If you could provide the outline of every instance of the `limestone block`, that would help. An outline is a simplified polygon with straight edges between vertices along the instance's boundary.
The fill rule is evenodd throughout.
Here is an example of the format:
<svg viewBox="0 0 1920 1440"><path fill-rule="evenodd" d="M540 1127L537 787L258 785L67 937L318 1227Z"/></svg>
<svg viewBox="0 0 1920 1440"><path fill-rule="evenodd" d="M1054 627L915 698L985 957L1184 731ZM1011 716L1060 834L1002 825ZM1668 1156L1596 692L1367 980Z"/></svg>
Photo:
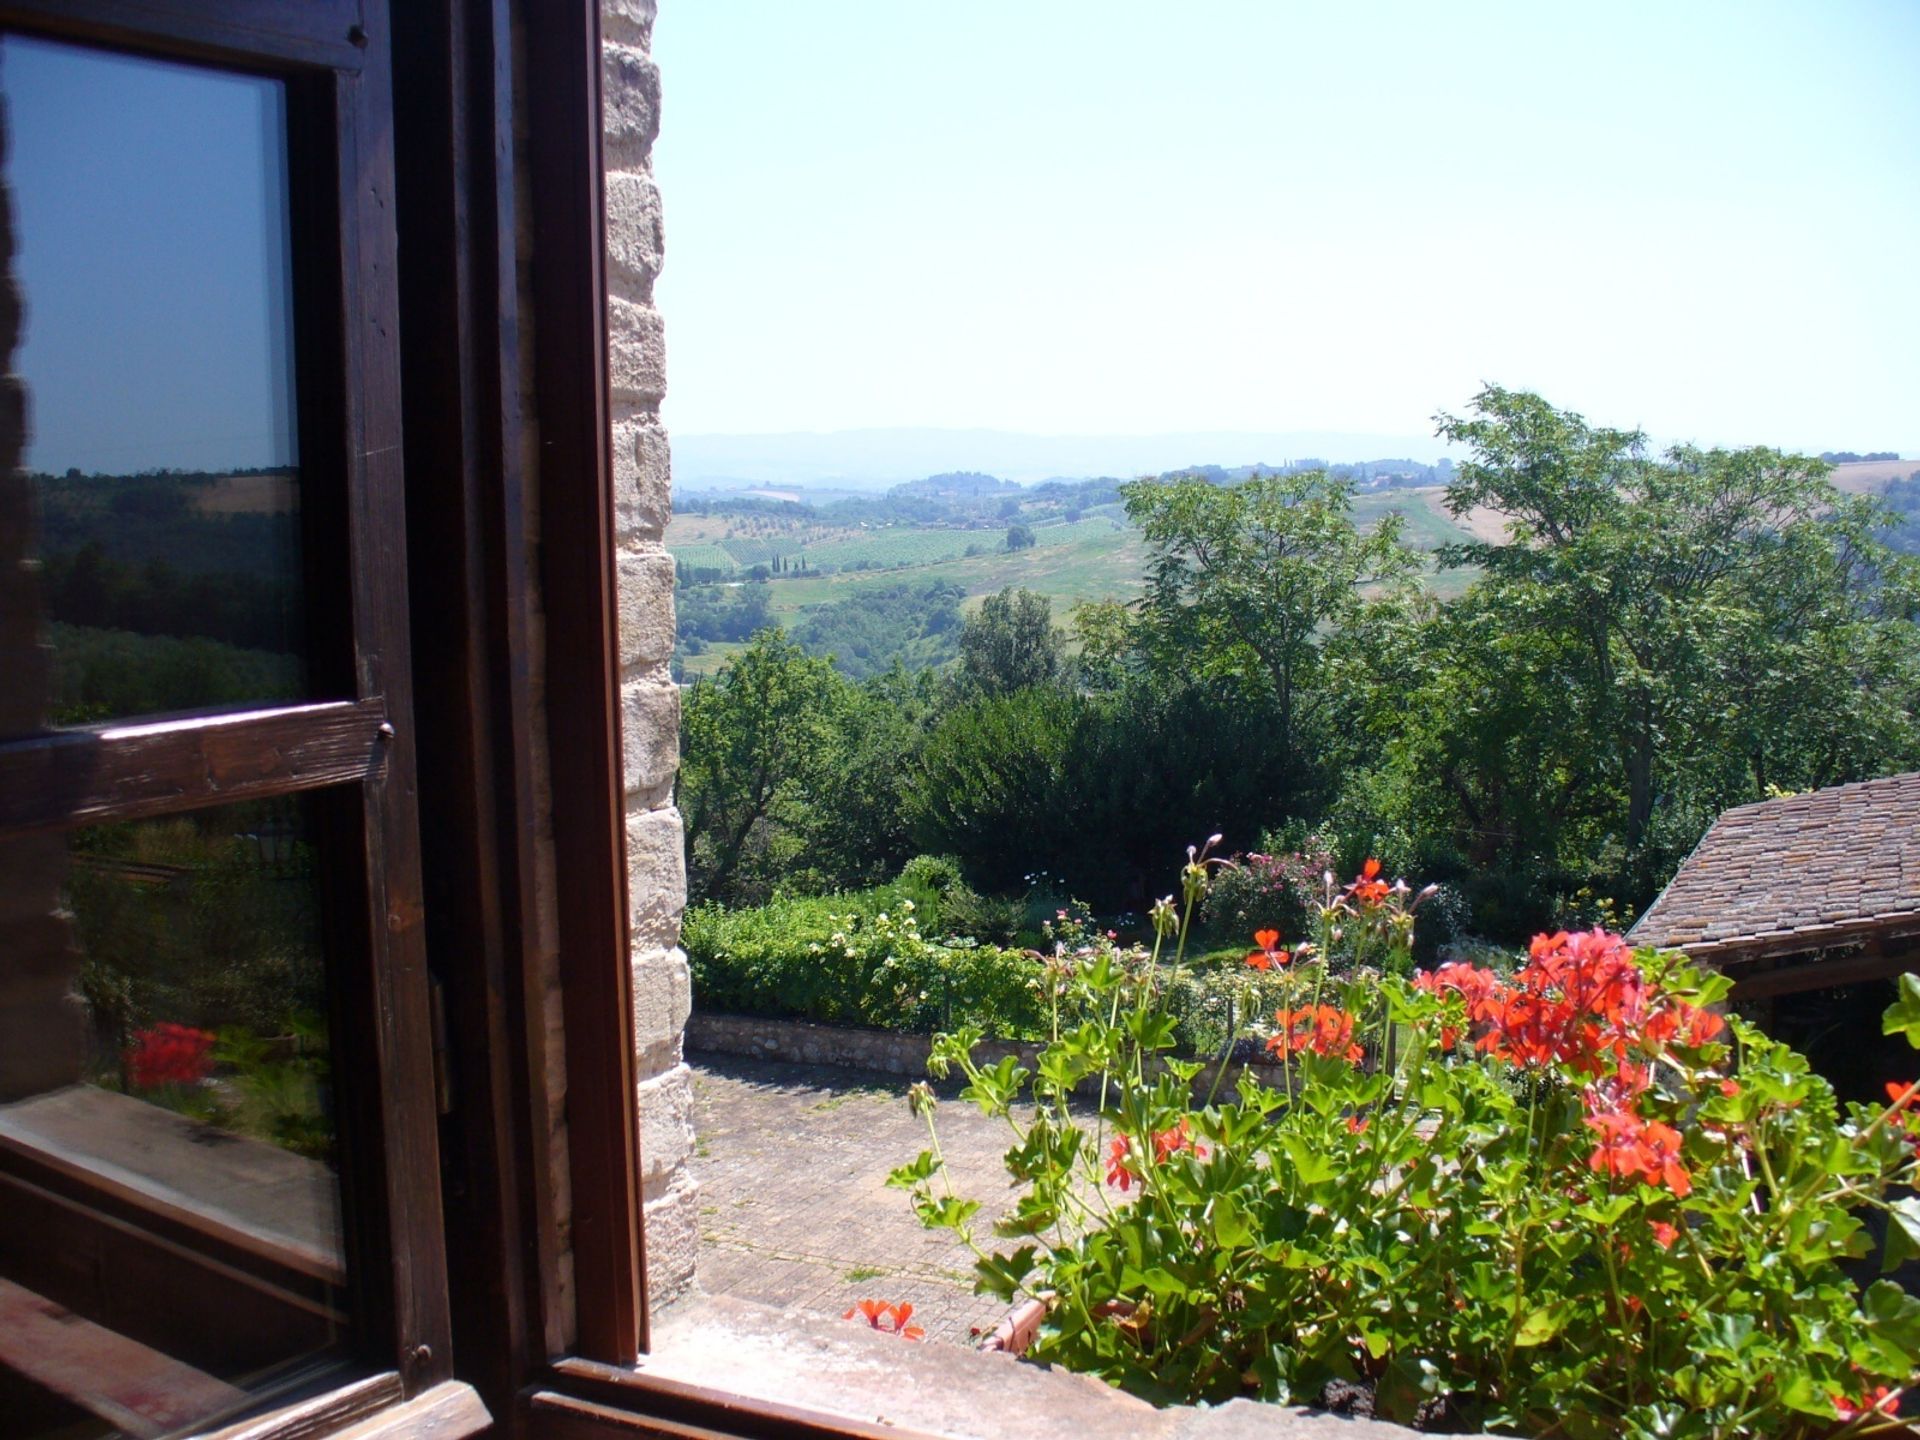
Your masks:
<svg viewBox="0 0 1920 1440"><path fill-rule="evenodd" d="M691 1009L691 990L689 966L683 950L650 949L635 954L632 972L632 997L637 1074L642 1078L665 1072L680 1064L682 1039Z"/></svg>
<svg viewBox="0 0 1920 1440"><path fill-rule="evenodd" d="M601 0L602 34L605 39L646 49L650 46L651 32L657 9L656 0Z"/></svg>
<svg viewBox="0 0 1920 1440"><path fill-rule="evenodd" d="M693 1281L698 1247L698 1186L683 1168L677 1172L662 1194L645 1202L643 1208L646 1253L647 1289L651 1310L655 1312L687 1292Z"/></svg>
<svg viewBox="0 0 1920 1440"><path fill-rule="evenodd" d="M647 54L636 46L603 42L602 57L604 158L608 170L641 170L647 167L653 143L658 136L661 95L659 71Z"/></svg>
<svg viewBox="0 0 1920 1440"><path fill-rule="evenodd" d="M610 282L617 293L637 302L648 303L663 260L664 238L660 192L650 175L639 172L617 172L607 175L605 187L606 243Z"/></svg>
<svg viewBox="0 0 1920 1440"><path fill-rule="evenodd" d="M672 807L629 813L626 824L630 919L633 944L638 948L670 948L678 944L680 917L685 905L686 889L682 825L679 811Z"/></svg>
<svg viewBox="0 0 1920 1440"><path fill-rule="evenodd" d="M609 381L613 400L646 409L657 408L666 393L664 326L659 312L650 305L610 296L608 302Z"/></svg>
<svg viewBox="0 0 1920 1440"><path fill-rule="evenodd" d="M679 761L678 732L680 717L680 690L669 677L656 671L652 676L622 686L622 746L625 788L631 800L651 807L668 802Z"/></svg>
<svg viewBox="0 0 1920 1440"><path fill-rule="evenodd" d="M692 1119L693 1094L691 1069L683 1063L657 1076L640 1081L637 1086L643 1189L665 1188L674 1172L683 1168L693 1149L694 1139Z"/></svg>
<svg viewBox="0 0 1920 1440"><path fill-rule="evenodd" d="M675 639L675 618L673 594L675 579L673 558L662 549L652 548L620 553L616 558L620 658L624 669L665 664L672 655Z"/></svg>
<svg viewBox="0 0 1920 1440"><path fill-rule="evenodd" d="M614 504L617 540L622 543L660 539L671 516L671 463L667 432L651 417L643 416L618 422L612 427Z"/></svg>

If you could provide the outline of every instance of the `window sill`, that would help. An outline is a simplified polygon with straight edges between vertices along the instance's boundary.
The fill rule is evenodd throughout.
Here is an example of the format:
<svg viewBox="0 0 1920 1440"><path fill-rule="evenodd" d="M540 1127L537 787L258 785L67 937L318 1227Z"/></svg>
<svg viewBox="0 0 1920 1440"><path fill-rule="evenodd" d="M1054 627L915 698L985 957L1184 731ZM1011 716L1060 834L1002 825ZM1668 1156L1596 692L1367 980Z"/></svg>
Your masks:
<svg viewBox="0 0 1920 1440"><path fill-rule="evenodd" d="M878 1428L958 1440L994 1440L1015 1433L1071 1433L1079 1440L1405 1440L1414 1433L1398 1426L1240 1400L1216 1408L1154 1407L1087 1377L947 1345L910 1343L851 1323L837 1322L726 1297L694 1296L653 1320L653 1350L632 1373L563 1363L562 1378L588 1379L601 1407L617 1392L624 1407L645 1414L649 1384L723 1396L734 1412L751 1412L756 1404L814 1413L830 1431L834 1417L868 1431ZM550 1403L558 1416L565 1403L557 1396L535 1398L536 1415Z"/></svg>

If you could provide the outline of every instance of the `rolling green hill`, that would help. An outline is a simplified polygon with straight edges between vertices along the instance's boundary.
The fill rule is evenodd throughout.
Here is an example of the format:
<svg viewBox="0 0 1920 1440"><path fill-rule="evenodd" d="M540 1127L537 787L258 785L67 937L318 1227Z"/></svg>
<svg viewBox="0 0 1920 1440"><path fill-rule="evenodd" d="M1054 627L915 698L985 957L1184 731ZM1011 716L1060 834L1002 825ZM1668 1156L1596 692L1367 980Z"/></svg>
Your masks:
<svg viewBox="0 0 1920 1440"><path fill-rule="evenodd" d="M902 581L950 583L965 592L964 611L971 613L983 597L1013 585L1050 597L1057 620L1064 622L1071 606L1082 601L1131 598L1141 591L1147 556L1140 534L1126 524L1119 505L1099 505L1072 520L1057 518L1028 521L1036 542L1029 548L1008 552L1004 525L832 524L813 516L695 514L673 519L666 536L668 549L682 566L743 581L754 566L781 564L768 593L771 617L791 630L819 607L898 588ZM1395 509L1405 514L1407 543L1423 551L1469 537L1445 511L1442 492L1435 488L1368 492L1355 498L1356 515L1364 525ZM716 641L681 659L687 676L714 672L738 647L734 642ZM1457 571L1431 576L1436 594L1457 594L1470 577Z"/></svg>

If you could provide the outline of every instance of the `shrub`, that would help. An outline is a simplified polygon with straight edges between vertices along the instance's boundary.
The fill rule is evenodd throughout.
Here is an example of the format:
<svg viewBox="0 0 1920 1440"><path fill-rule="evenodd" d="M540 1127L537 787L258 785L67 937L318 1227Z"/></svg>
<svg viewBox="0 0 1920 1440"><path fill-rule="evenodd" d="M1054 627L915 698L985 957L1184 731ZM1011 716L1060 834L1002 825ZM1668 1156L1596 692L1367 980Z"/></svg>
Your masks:
<svg viewBox="0 0 1920 1440"><path fill-rule="evenodd" d="M1331 871L1334 860L1326 846L1310 839L1304 848L1274 853L1249 852L1215 874L1199 913L1205 933L1217 939L1242 939L1261 927L1276 927L1286 934L1305 934L1311 909L1321 895L1323 876Z"/></svg>
<svg viewBox="0 0 1920 1440"><path fill-rule="evenodd" d="M944 1026L973 1025L1005 1038L1032 1039L1044 1032L1037 960L1031 956L965 940L934 942L923 935L917 915L930 904L904 883L846 895L780 901L743 912L702 905L689 911L682 931L696 994L703 1009L925 1033Z"/></svg>
<svg viewBox="0 0 1920 1440"><path fill-rule="evenodd" d="M975 1030L938 1037L931 1069L964 1071L967 1098L1014 1128L1006 1164L1022 1194L995 1232L1011 1245L989 1252L975 1234L977 1203L954 1193L935 1146L892 1174L926 1225L954 1230L976 1249L981 1292L1050 1302L1032 1353L1161 1401L1317 1401L1335 1381L1366 1385L1380 1417L1535 1435L1665 1437L1865 1435L1888 1429L1920 1350L1920 1302L1884 1278L1861 1290L1849 1270L1871 1250L1860 1209L1886 1214L1885 1269L1920 1251L1920 1201L1893 1190L1916 1180L1920 1084L1893 1084L1890 1108L1846 1107L1792 1049L1713 1009L1730 983L1600 931L1539 937L1511 978L1464 964L1408 978L1415 901L1370 870L1316 910L1313 941L1284 950L1270 931L1248 957L1249 972L1284 989L1270 1024L1248 1030L1281 1064L1271 1083L1243 1073L1230 1093L1197 1092L1198 1063L1163 1058L1177 1038L1167 994L1209 866L1202 854L1184 872L1184 915L1160 902L1151 952L1098 943L1049 967L1049 1043L1030 1070L1009 1059L986 1069L972 1059ZM1920 1046L1920 979L1908 976L1885 1025ZM1101 1089L1097 1114L1068 1103L1084 1081ZM924 1086L912 1101L933 1123Z"/></svg>

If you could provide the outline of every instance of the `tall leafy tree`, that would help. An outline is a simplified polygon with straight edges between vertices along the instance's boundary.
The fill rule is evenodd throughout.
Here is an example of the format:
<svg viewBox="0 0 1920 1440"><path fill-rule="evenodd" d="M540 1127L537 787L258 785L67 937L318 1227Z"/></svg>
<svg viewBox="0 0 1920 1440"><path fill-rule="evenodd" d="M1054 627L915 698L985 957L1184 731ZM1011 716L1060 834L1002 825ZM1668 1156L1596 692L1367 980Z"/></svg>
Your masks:
<svg viewBox="0 0 1920 1440"><path fill-rule="evenodd" d="M695 900L763 900L782 867L797 857L808 809L830 775L837 748L839 719L847 706L850 688L828 659L811 657L777 626L757 632L738 656L714 678L690 686L683 696L679 804L684 817L690 893Z"/></svg>
<svg viewBox="0 0 1920 1440"><path fill-rule="evenodd" d="M1367 606L1369 592L1398 592L1419 568L1420 558L1402 543L1403 520L1393 513L1367 531L1354 523L1352 482L1310 472L1250 479L1238 485L1219 486L1198 478L1134 482L1122 487L1129 516L1142 530L1150 552L1147 586L1139 611L1143 638L1163 670L1233 676L1266 693L1274 742L1291 754L1303 729L1324 720L1333 698L1323 683L1327 652Z"/></svg>
<svg viewBox="0 0 1920 1440"><path fill-rule="evenodd" d="M1653 843L1663 814L1703 816L1776 787L1811 788L1919 762L1920 630L1915 624L1916 571L1885 544L1886 517L1873 502L1836 491L1821 461L1765 449L1703 450L1681 445L1654 457L1641 433L1597 428L1529 393L1486 388L1465 417L1442 416L1440 433L1474 452L1447 492L1453 513L1503 517L1504 537L1452 546L1443 559L1484 570L1471 594L1428 631L1444 686L1460 692L1446 714L1432 716L1433 773L1450 776L1463 816L1482 829L1516 836L1532 826L1590 814L1632 857Z"/></svg>
<svg viewBox="0 0 1920 1440"><path fill-rule="evenodd" d="M1009 587L985 598L979 611L965 622L959 641L960 679L965 689L974 695L997 696L1058 679L1062 665L1062 637L1052 624L1050 600L1045 596Z"/></svg>

